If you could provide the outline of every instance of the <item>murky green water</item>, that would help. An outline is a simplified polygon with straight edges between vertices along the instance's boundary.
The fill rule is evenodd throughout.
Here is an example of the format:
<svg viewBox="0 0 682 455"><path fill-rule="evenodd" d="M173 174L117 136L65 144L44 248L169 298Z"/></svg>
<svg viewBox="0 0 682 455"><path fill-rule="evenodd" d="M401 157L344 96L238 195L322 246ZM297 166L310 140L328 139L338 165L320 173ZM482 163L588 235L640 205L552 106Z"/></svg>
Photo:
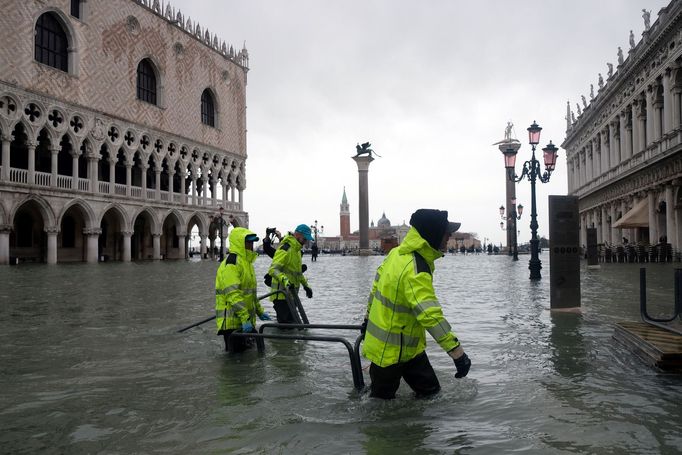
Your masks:
<svg viewBox="0 0 682 455"><path fill-rule="evenodd" d="M408 387L402 384L395 401L373 400L354 391L347 351L340 344L266 339L266 353L248 352L240 356L225 355L221 338L215 336L213 322L178 335L179 328L212 315L216 263L198 262L0 267L0 453L298 453L335 454L456 453L489 454L510 453L669 454L682 452L682 378L654 373L612 339L614 321L638 319L638 265L605 264L600 271L583 270L583 316L549 313L548 256L543 257L544 280L537 285L528 281L527 256L514 264L507 256L450 256L438 261L435 282L446 313L474 364L467 379L455 380L453 362L430 340L428 353L444 389L434 399L414 400ZM315 299L303 302L312 323L359 323L363 317L367 293L380 258L322 257L315 264L306 259ZM649 265L649 297L653 312L672 308L672 265ZM261 277L270 262L260 257L255 266Z"/></svg>

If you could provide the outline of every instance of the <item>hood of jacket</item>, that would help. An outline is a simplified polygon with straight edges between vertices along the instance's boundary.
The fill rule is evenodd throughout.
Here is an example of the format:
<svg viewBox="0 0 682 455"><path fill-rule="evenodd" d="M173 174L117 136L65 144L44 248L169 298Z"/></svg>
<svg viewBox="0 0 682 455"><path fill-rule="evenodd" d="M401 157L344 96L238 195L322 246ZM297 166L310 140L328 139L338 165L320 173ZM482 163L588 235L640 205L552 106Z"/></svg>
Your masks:
<svg viewBox="0 0 682 455"><path fill-rule="evenodd" d="M244 258L250 262L254 262L257 256L256 252L245 249L245 236L256 233L242 227L235 227L229 235L229 252Z"/></svg>
<svg viewBox="0 0 682 455"><path fill-rule="evenodd" d="M443 257L443 253L433 248L419 233L415 227L410 227L409 231L401 243L398 247L399 254L409 254L415 251L431 264L437 259Z"/></svg>

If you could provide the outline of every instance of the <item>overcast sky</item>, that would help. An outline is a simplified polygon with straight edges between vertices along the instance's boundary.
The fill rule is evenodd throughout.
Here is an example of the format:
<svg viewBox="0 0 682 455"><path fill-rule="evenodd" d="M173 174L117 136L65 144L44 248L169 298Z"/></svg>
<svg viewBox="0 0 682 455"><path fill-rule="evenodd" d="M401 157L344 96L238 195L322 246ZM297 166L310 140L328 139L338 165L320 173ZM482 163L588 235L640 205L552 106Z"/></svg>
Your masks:
<svg viewBox="0 0 682 455"><path fill-rule="evenodd" d="M588 98L591 82L597 91L598 72L606 77L608 61L617 66L617 46L627 54L630 28L639 42L643 30L642 7L651 10L651 24L667 0L492 0L470 1L446 0L285 0L173 0L171 4L238 49L245 43L250 55L247 94L248 153L245 210L249 212L251 226L262 238L266 225L289 231L300 223L325 225L324 235L339 235L339 204L345 186L351 210L351 230L358 229L358 173L352 158L356 143L368 141L380 156L371 164L369 175L369 216L376 222L384 212L394 225L409 221L410 214L419 207L447 209L451 219L462 223L461 231L478 233L478 238L504 242L498 208L504 201L505 175L501 153L493 144L503 138L506 121L514 122L516 136L522 143L517 162L531 158L526 129L535 119L542 129L540 149L551 139L558 147L565 139L567 99L575 112L582 93ZM537 185L539 234L548 235L547 196L567 194L565 151L560 148L557 169L549 183ZM519 224L521 242L529 241L530 183L525 180L517 185L517 201L528 208Z"/></svg>

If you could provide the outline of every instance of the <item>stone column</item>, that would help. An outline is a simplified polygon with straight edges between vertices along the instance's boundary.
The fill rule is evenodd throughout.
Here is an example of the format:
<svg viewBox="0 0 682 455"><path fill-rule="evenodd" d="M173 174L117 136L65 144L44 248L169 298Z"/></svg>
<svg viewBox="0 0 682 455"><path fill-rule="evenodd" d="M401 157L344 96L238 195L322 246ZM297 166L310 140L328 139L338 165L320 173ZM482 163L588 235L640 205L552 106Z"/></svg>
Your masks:
<svg viewBox="0 0 682 455"><path fill-rule="evenodd" d="M73 154L72 152L72 189L74 190L78 190L79 188L78 180L79 178L79 168L78 163L79 157L78 153L74 152Z"/></svg>
<svg viewBox="0 0 682 455"><path fill-rule="evenodd" d="M607 209L606 205L601 205L601 215L602 225L601 223L602 231L602 237L603 243L611 243L610 238L610 234Z"/></svg>
<svg viewBox="0 0 682 455"><path fill-rule="evenodd" d="M49 228L44 228L47 235L47 264L57 264L57 237L59 232L57 227L53 227Z"/></svg>
<svg viewBox="0 0 682 455"><path fill-rule="evenodd" d="M83 229L83 234L87 235L86 256L86 263L97 263L99 260L99 237L102 232L101 228L92 228L88 229Z"/></svg>
<svg viewBox="0 0 682 455"><path fill-rule="evenodd" d="M619 143L619 163L624 162L627 158L627 147L629 142L628 135L626 131L626 127L627 117L624 111L621 111L619 115L619 134L620 138Z"/></svg>
<svg viewBox="0 0 682 455"><path fill-rule="evenodd" d="M203 180L202 205L205 207L209 206L209 195L210 187L209 189L210 182L210 178L207 176L203 178Z"/></svg>
<svg viewBox="0 0 682 455"><path fill-rule="evenodd" d="M682 87L674 87L671 92L672 96L671 117L671 130L680 128L682 121L680 117L680 112L682 101L681 97L682 93Z"/></svg>
<svg viewBox="0 0 682 455"><path fill-rule="evenodd" d="M627 111L623 111L621 114L621 131L623 135L624 141L624 146L622 141L621 143L622 145L621 152L621 156L623 161L630 159L632 155L632 125L628 125L627 121L628 117Z"/></svg>
<svg viewBox="0 0 682 455"><path fill-rule="evenodd" d="M109 170L110 174L109 179L109 194L114 196L115 192L115 161L111 160L109 162Z"/></svg>
<svg viewBox="0 0 682 455"><path fill-rule="evenodd" d="M648 209L649 231L649 242L652 246L658 243L658 237L656 209L656 194L654 189L650 189L647 193L648 203Z"/></svg>
<svg viewBox="0 0 682 455"><path fill-rule="evenodd" d="M194 174L191 175L192 181L192 195L191 199L192 201L192 205L198 205L197 202L197 184L198 178L195 178Z"/></svg>
<svg viewBox="0 0 682 455"><path fill-rule="evenodd" d="M174 199L174 177L175 171L173 166L169 165L168 173L169 175L168 196L168 201L171 202L175 202Z"/></svg>
<svg viewBox="0 0 682 455"><path fill-rule="evenodd" d="M646 93L646 115L644 127L646 132L646 140L642 149L646 149L653 142L654 138L654 117L655 119L654 110L654 99L655 93L651 86Z"/></svg>
<svg viewBox="0 0 682 455"><path fill-rule="evenodd" d="M610 238L610 242L614 245L620 244L622 239L620 233L620 229L612 227L616 221L617 212L616 209L616 202L614 202L610 205L609 214L611 221Z"/></svg>
<svg viewBox="0 0 682 455"><path fill-rule="evenodd" d="M366 155L358 155L351 158L356 162L358 168L359 182L359 228L360 232L359 251L359 255L368 255L372 253L369 249L369 235L368 194L368 172L369 166L374 159L370 154Z"/></svg>
<svg viewBox="0 0 682 455"><path fill-rule="evenodd" d="M580 215L580 241L581 247L586 247L586 231L588 226L587 225L587 219L586 212L582 212Z"/></svg>
<svg viewBox="0 0 682 455"><path fill-rule="evenodd" d="M235 188L233 185L230 190L231 198L231 202L233 202L233 204L236 200L235 195Z"/></svg>
<svg viewBox="0 0 682 455"><path fill-rule="evenodd" d="M180 259L186 259L186 235L180 235L179 233L178 237L179 241L179 255Z"/></svg>
<svg viewBox="0 0 682 455"><path fill-rule="evenodd" d="M202 260L206 257L207 249L207 235L200 235L200 256ZM213 250L211 250L212 254Z"/></svg>
<svg viewBox="0 0 682 455"><path fill-rule="evenodd" d="M620 241L622 241L622 237L627 237L629 242L631 242L634 240L631 235L631 234L628 229L621 228L620 239ZM620 204L622 216L624 216L627 212L627 205L625 199L623 199Z"/></svg>
<svg viewBox="0 0 682 455"><path fill-rule="evenodd" d="M0 225L0 265L5 265L9 264L10 256L9 241L10 233L12 229L12 225L6 224L8 225Z"/></svg>
<svg viewBox="0 0 682 455"><path fill-rule="evenodd" d="M665 187L666 215L666 232L667 242L672 245L673 250L677 250L677 243L676 234L677 228L675 214L674 188L672 184L666 184Z"/></svg>
<svg viewBox="0 0 682 455"><path fill-rule="evenodd" d="M141 164L141 191L142 199L147 199L147 171L149 167L147 164Z"/></svg>
<svg viewBox="0 0 682 455"><path fill-rule="evenodd" d="M153 260L160 260L161 258L161 248L160 241L161 233L152 233L153 243Z"/></svg>
<svg viewBox="0 0 682 455"><path fill-rule="evenodd" d="M50 149L51 155L51 187L56 188L57 186L58 164L58 159L59 149L52 148Z"/></svg>
<svg viewBox="0 0 682 455"><path fill-rule="evenodd" d="M601 150L595 147L592 148L593 152L592 167L593 178L597 178L602 175L603 171L601 164Z"/></svg>
<svg viewBox="0 0 682 455"><path fill-rule="evenodd" d="M632 126L632 148L630 157L634 156L641 151L640 142L640 125L639 112L640 110L637 103L633 102L631 106Z"/></svg>
<svg viewBox="0 0 682 455"><path fill-rule="evenodd" d="M183 204L187 204L186 191L186 170L185 170L180 173L180 193L181 203Z"/></svg>
<svg viewBox="0 0 682 455"><path fill-rule="evenodd" d="M8 133L3 133L1 137L2 145L1 144L2 162L2 171L0 175L0 181L9 181L10 177L10 150L12 135Z"/></svg>
<svg viewBox="0 0 682 455"><path fill-rule="evenodd" d="M87 156L89 172L90 190L91 193L99 193L98 182L97 165L99 160L97 157Z"/></svg>
<svg viewBox="0 0 682 455"><path fill-rule="evenodd" d="M588 147L586 150L586 182L590 182L595 178L594 171L594 166L593 151L596 150L592 147Z"/></svg>
<svg viewBox="0 0 682 455"><path fill-rule="evenodd" d="M603 173L607 173L611 169L610 150L611 145L608 141L608 127L601 130L599 135L600 147L602 158L602 169Z"/></svg>
<svg viewBox="0 0 682 455"><path fill-rule="evenodd" d="M209 237L210 252L210 256L211 258L215 259L215 237Z"/></svg>
<svg viewBox="0 0 682 455"><path fill-rule="evenodd" d="M211 177L211 183L212 187L211 196L211 205L214 207L218 206L217 205L217 190L218 182L216 178Z"/></svg>
<svg viewBox="0 0 682 455"><path fill-rule="evenodd" d="M239 210L242 211L244 210L244 190L243 188L239 188L238 190L239 200Z"/></svg>
<svg viewBox="0 0 682 455"><path fill-rule="evenodd" d="M664 94L663 105L663 126L662 130L664 136L672 131L672 116L673 96L671 88L671 77L672 73L669 67L664 73L662 80L663 90Z"/></svg>
<svg viewBox="0 0 682 455"><path fill-rule="evenodd" d="M132 168L133 164L131 163L126 162L125 164L126 170L126 196L129 197L131 196L132 174Z"/></svg>
<svg viewBox="0 0 682 455"><path fill-rule="evenodd" d="M161 188L160 190L161 182L161 170L159 165L155 169L155 200L160 201L161 199ZM172 179L171 182L171 188L169 189L172 189Z"/></svg>
<svg viewBox="0 0 682 455"><path fill-rule="evenodd" d="M35 150L38 144L37 141L29 140L31 141L27 141L28 161L28 179L27 184L31 185L35 184Z"/></svg>
<svg viewBox="0 0 682 455"><path fill-rule="evenodd" d="M226 203L228 200L228 188L227 183L223 181L222 183L223 191L223 195L221 203L221 207L226 208Z"/></svg>
<svg viewBox="0 0 682 455"><path fill-rule="evenodd" d="M131 238L134 232L130 231L122 231L123 245L123 253L122 262L131 262Z"/></svg>

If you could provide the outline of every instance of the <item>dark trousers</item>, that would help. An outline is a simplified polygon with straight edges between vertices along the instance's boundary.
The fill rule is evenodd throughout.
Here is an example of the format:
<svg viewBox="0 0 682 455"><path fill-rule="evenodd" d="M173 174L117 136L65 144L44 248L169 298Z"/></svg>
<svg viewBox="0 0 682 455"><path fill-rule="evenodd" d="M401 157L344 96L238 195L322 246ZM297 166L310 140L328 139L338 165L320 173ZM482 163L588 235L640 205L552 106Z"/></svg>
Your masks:
<svg viewBox="0 0 682 455"><path fill-rule="evenodd" d="M230 336L236 329L222 330L218 333L223 335L225 344L225 352L240 353L251 347L253 344L253 338L249 337L244 337L240 336L230 337Z"/></svg>
<svg viewBox="0 0 682 455"><path fill-rule="evenodd" d="M288 304L286 300L274 300L273 302L277 317L277 323L294 323L296 322L293 315L292 315Z"/></svg>
<svg viewBox="0 0 682 455"><path fill-rule="evenodd" d="M387 399L391 399L395 398L395 393L399 387L401 378L408 384L418 397L428 396L437 393L440 389L440 384L431 365L425 352L407 362L391 365L387 367L380 367L373 363L370 365L371 389L371 397Z"/></svg>

